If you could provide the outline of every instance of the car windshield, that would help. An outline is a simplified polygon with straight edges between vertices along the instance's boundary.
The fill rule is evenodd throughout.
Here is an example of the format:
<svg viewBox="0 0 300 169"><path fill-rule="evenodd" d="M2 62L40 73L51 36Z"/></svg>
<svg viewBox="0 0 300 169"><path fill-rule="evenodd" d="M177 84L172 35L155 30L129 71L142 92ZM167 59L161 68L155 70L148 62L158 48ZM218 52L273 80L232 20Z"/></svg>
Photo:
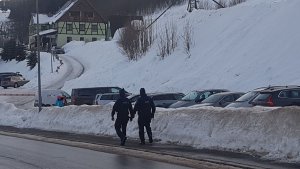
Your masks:
<svg viewBox="0 0 300 169"><path fill-rule="evenodd" d="M219 101L223 98L223 95L213 95L209 97L203 101L201 102L204 103L215 103Z"/></svg>
<svg viewBox="0 0 300 169"><path fill-rule="evenodd" d="M184 101L194 101L197 97L199 94L199 92L193 91L189 93L184 97L181 99Z"/></svg>
<svg viewBox="0 0 300 169"><path fill-rule="evenodd" d="M271 94L269 93L262 93L258 95L253 101L253 102L260 101L265 101L269 98Z"/></svg>
<svg viewBox="0 0 300 169"><path fill-rule="evenodd" d="M254 97L259 93L256 91L253 91L249 92L245 94L235 101L238 102L247 102L253 99L253 97Z"/></svg>

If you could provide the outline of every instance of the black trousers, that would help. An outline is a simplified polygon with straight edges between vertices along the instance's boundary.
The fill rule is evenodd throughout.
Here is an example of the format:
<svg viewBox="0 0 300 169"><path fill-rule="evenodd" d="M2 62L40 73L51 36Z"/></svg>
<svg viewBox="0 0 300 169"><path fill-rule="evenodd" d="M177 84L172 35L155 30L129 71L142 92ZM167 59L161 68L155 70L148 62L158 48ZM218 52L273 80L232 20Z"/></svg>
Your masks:
<svg viewBox="0 0 300 169"><path fill-rule="evenodd" d="M121 138L119 139L124 139L122 138L126 137L126 131L128 120L129 119L119 119L117 118L115 122L115 128L117 135Z"/></svg>
<svg viewBox="0 0 300 169"><path fill-rule="evenodd" d="M148 138L152 140L152 131L150 126L151 120L152 119L139 119L138 121L139 131L139 135L141 142L145 142L144 129L145 127L146 129L146 133L147 131Z"/></svg>

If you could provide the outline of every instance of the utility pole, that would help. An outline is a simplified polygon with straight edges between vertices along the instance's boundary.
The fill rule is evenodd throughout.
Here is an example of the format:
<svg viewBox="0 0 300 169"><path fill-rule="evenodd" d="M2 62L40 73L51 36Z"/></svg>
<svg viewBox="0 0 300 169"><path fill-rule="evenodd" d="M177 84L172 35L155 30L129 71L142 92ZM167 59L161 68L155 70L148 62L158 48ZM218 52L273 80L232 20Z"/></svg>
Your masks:
<svg viewBox="0 0 300 169"><path fill-rule="evenodd" d="M36 0L36 7L37 23L36 29L37 33L37 48L38 70L38 101L39 113L42 109L42 105L41 88L41 75L40 58L40 37L39 33L40 35L39 20L39 5L38 0Z"/></svg>

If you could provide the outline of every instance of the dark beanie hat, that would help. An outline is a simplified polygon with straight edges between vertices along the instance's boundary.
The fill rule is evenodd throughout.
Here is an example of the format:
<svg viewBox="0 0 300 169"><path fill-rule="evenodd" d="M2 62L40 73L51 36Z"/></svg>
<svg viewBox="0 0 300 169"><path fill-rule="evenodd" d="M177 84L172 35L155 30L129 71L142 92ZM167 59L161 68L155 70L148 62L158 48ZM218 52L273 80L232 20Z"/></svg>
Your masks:
<svg viewBox="0 0 300 169"><path fill-rule="evenodd" d="M144 88L141 88L140 90L140 94L141 96L145 96L146 94L146 92Z"/></svg>
<svg viewBox="0 0 300 169"><path fill-rule="evenodd" d="M125 97L125 90L124 89L120 89L119 91L120 97Z"/></svg>

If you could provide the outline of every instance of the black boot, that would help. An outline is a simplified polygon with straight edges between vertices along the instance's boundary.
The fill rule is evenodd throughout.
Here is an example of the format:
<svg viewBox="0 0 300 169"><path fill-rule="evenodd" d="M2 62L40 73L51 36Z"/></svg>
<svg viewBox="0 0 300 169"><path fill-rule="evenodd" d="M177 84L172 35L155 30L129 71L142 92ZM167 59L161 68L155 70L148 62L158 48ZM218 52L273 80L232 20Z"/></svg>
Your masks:
<svg viewBox="0 0 300 169"><path fill-rule="evenodd" d="M124 146L127 139L127 137L125 137L121 139L121 144L119 145Z"/></svg>
<svg viewBox="0 0 300 169"><path fill-rule="evenodd" d="M149 139L149 143L153 143L153 140L151 136Z"/></svg>
<svg viewBox="0 0 300 169"><path fill-rule="evenodd" d="M145 145L145 141L143 140L140 140L142 141L138 144L142 145Z"/></svg>

